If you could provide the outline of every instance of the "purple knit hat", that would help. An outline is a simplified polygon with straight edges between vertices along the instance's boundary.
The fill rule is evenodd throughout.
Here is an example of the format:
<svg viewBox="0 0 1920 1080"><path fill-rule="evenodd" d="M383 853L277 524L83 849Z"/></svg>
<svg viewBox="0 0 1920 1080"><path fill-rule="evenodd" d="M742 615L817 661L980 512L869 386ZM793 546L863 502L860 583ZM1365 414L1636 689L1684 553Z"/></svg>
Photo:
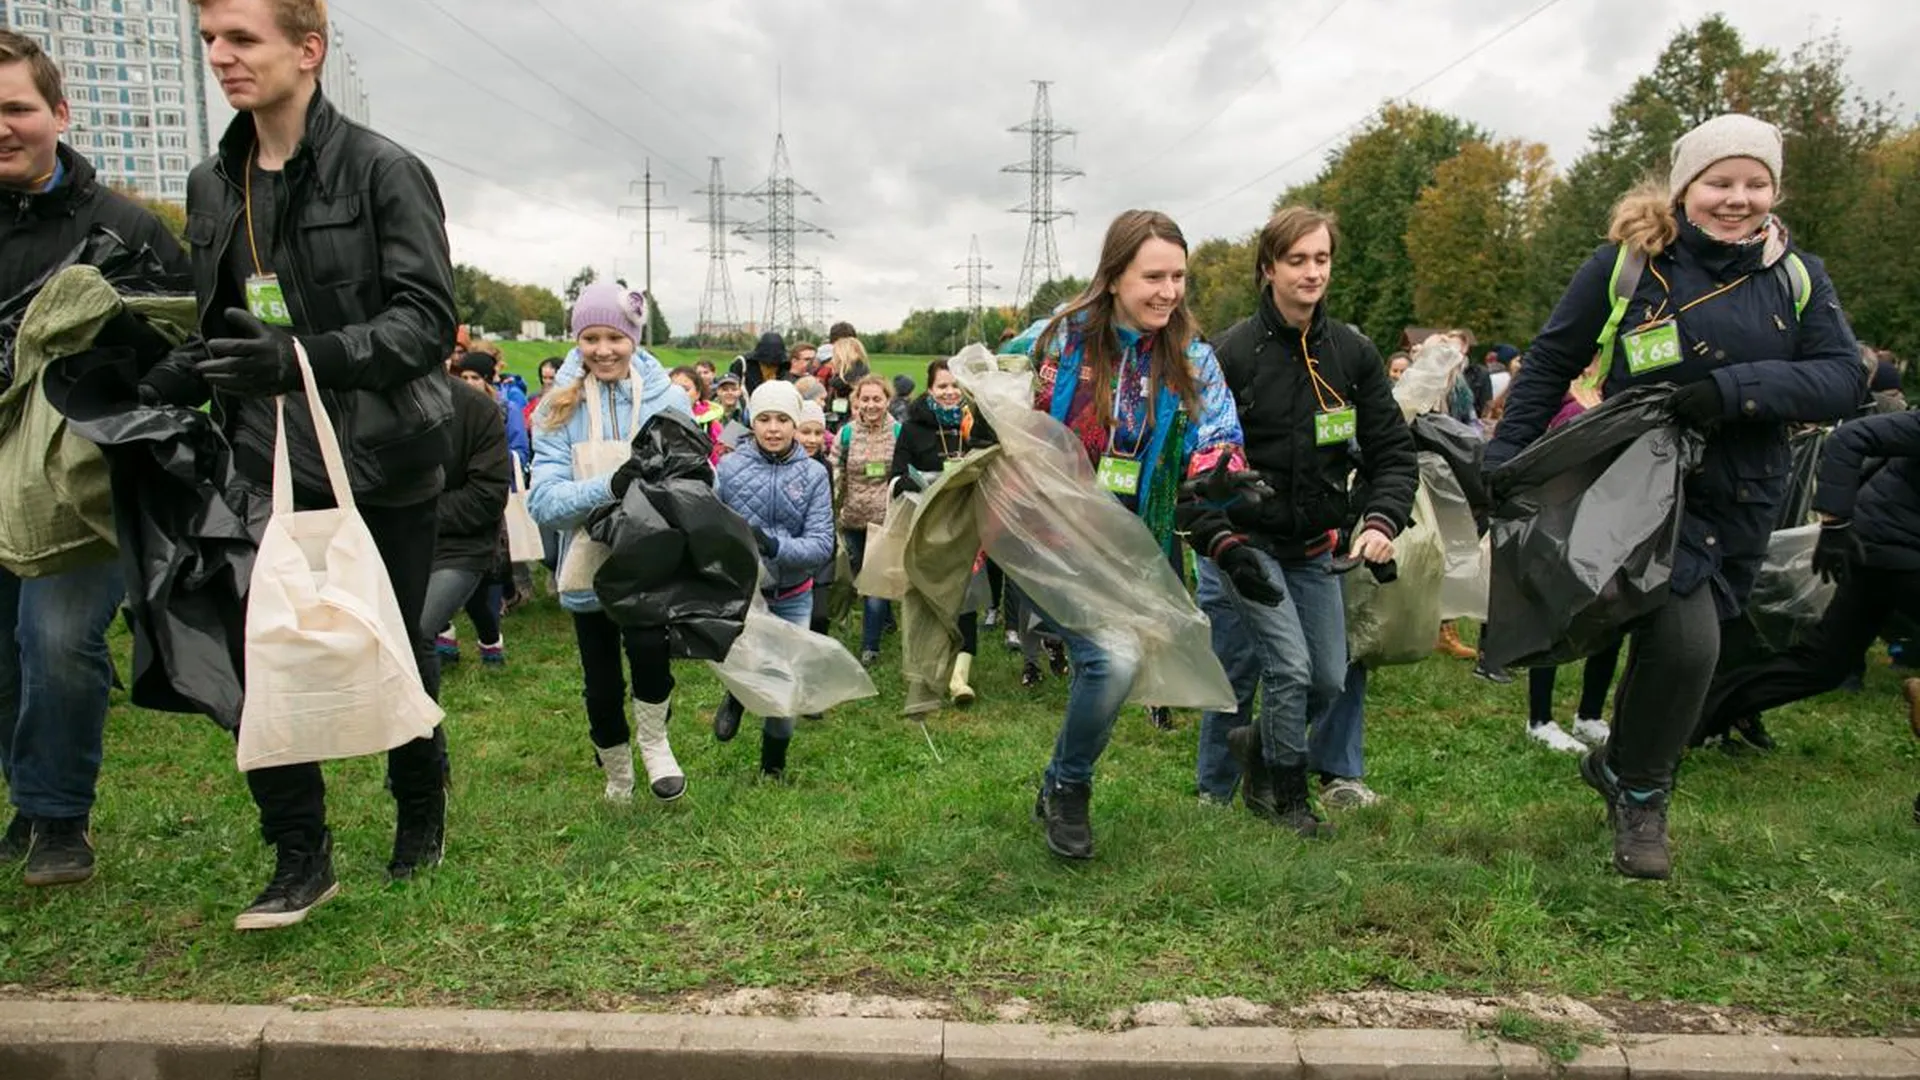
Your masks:
<svg viewBox="0 0 1920 1080"><path fill-rule="evenodd" d="M637 343L644 340L644 329L648 316L645 298L642 293L625 289L613 282L596 282L583 289L571 311L570 328L576 340L588 327L603 326L620 331Z"/></svg>

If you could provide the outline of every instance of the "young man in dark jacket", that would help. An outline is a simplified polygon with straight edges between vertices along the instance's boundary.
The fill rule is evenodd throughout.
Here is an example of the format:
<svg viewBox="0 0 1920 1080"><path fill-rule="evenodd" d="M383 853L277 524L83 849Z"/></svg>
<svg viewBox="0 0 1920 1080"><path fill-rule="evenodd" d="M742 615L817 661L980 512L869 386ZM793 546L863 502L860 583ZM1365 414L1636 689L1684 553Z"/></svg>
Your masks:
<svg viewBox="0 0 1920 1080"><path fill-rule="evenodd" d="M0 843L0 862L26 858L25 880L30 886L75 883L93 876L90 824L113 671L104 634L123 597L123 582L117 563L112 560L52 575L26 578L0 567L0 763L15 812ZM31 38L0 29L0 301L33 289L95 229L111 229L131 251L150 246L168 273L162 279L136 283L141 290L184 292L188 284L186 258L175 240L149 211L99 184L89 161L59 141L70 120L59 69ZM0 339L0 391L11 382L12 339Z"/></svg>
<svg viewBox="0 0 1920 1080"><path fill-rule="evenodd" d="M1346 530L1353 534L1347 553L1378 565L1394 558L1393 539L1405 527L1419 478L1414 443L1394 400L1385 366L1373 344L1351 327L1326 317L1324 299L1337 240L1331 216L1298 206L1281 210L1261 231L1254 270L1261 288L1259 312L1226 331L1214 345L1238 407L1248 461L1272 493L1228 511L1278 588L1263 596L1245 594L1210 559L1197 559L1200 603L1216 621L1236 620L1261 660L1263 699L1256 723L1227 731L1231 716L1210 713L1203 719L1200 774L1203 793L1219 801L1231 797L1231 777L1220 780L1229 747L1244 777L1243 800L1250 811L1309 837L1327 830L1307 797L1307 767L1357 781L1357 767L1327 760L1336 748L1358 744L1357 733L1317 730L1347 678L1344 598L1339 579L1328 571ZM1365 500L1354 506L1347 478L1357 468L1364 479ZM1235 668L1237 657L1222 655L1223 664ZM1309 747L1308 724L1317 725Z"/></svg>
<svg viewBox="0 0 1920 1080"><path fill-rule="evenodd" d="M270 484L276 395L284 395L297 508L304 510L332 506L295 360L294 338L304 346L344 449L352 493L389 573L427 690L437 691L437 662L419 624L435 550L436 504L442 485L453 389L442 368L455 340L452 274L440 195L428 169L398 145L341 117L320 93L318 82L328 43L324 6L317 0L196 0L209 62L237 116L212 159L198 165L188 181L188 231L204 346L180 350L143 382L143 395L185 405L213 398L243 483ZM277 848L276 872L258 899L236 919L236 930L290 926L336 892L320 767L305 764L250 771L246 779L261 813L263 837ZM401 879L440 860L444 840L443 738L437 733L391 750L388 763L399 814L388 875Z"/></svg>
<svg viewBox="0 0 1920 1080"><path fill-rule="evenodd" d="M1821 620L1793 647L1778 656L1719 675L1710 686L1699 729L1724 732L1737 721L1755 719L1762 713L1835 688L1861 667L1865 653L1894 614L1920 619L1920 412L1900 412L1847 421L1834 430L1822 450L1813 502L1823 524L1813 559L1814 571L1838 586ZM1906 689L1916 731L1920 734L1920 680L1907 680Z"/></svg>

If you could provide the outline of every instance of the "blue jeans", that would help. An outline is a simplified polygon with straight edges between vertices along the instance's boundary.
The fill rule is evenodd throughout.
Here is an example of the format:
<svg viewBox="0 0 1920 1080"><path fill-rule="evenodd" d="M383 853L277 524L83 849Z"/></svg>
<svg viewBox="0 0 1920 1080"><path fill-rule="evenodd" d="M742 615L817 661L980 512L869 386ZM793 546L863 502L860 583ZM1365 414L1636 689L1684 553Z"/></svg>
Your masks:
<svg viewBox="0 0 1920 1080"><path fill-rule="evenodd" d="M767 600L770 613L785 622L803 629L809 628L811 622L813 602L812 589L795 596L780 600ZM793 737L795 723L793 717L763 717L763 734L771 738L784 740Z"/></svg>
<svg viewBox="0 0 1920 1080"><path fill-rule="evenodd" d="M1308 760L1311 771L1336 778L1359 779L1364 775L1364 710L1368 670L1363 664L1353 663L1347 667L1344 687L1322 717L1311 725Z"/></svg>
<svg viewBox="0 0 1920 1080"><path fill-rule="evenodd" d="M8 785L12 804L22 815L34 818L72 818L89 814L94 803L113 668L104 636L125 595L118 563L107 563L44 578L22 579L0 569L0 766Z"/></svg>
<svg viewBox="0 0 1920 1080"><path fill-rule="evenodd" d="M1073 665L1065 715L1045 777L1047 787L1060 783L1091 784L1096 763L1110 741L1112 730L1138 673L1139 657L1113 653L1091 639L1066 630L1029 600L1045 630L1060 635Z"/></svg>
<svg viewBox="0 0 1920 1080"><path fill-rule="evenodd" d="M1216 648L1223 637L1241 642L1259 664L1262 699L1257 716L1265 761L1275 767L1294 768L1309 764L1308 726L1323 717L1343 688L1347 665L1343 593L1339 578L1326 572L1330 559L1324 556L1282 564L1263 552L1255 551L1271 579L1282 584L1285 595L1277 606L1253 603L1238 594L1229 579L1208 559L1195 559L1202 589L1223 593L1239 623L1236 630L1215 626ZM1208 738L1210 728L1224 742L1221 720L1202 722L1202 739ZM1240 663L1231 651L1222 657L1223 665ZM1203 748L1202 756L1217 752Z"/></svg>
<svg viewBox="0 0 1920 1080"><path fill-rule="evenodd" d="M1237 611L1224 586L1224 579L1212 562L1196 557L1196 602L1210 622L1212 647L1223 666L1238 703L1235 713L1204 712L1199 729L1197 791L1223 803L1231 801L1242 774L1228 747L1227 732L1234 727L1252 724L1261 668L1258 652L1247 642Z"/></svg>
<svg viewBox="0 0 1920 1080"><path fill-rule="evenodd" d="M892 611L889 601L876 597L863 597L862 652L879 653L883 634L892 619ZM849 555L850 568L857 577L863 567L868 535L864 528L842 530L842 538Z"/></svg>

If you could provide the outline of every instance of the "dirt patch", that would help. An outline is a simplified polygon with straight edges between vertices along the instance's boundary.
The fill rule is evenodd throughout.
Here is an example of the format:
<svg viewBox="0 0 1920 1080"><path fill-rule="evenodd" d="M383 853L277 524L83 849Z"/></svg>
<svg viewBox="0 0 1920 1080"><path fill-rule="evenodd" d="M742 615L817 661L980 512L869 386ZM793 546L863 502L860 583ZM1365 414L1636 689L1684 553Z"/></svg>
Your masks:
<svg viewBox="0 0 1920 1080"><path fill-rule="evenodd" d="M920 999L841 993L800 994L768 989L748 988L720 995L689 998L685 1003L691 1011L705 1015L733 1016L838 1017L877 1019L946 1019L954 1016L954 1009L946 1004Z"/></svg>

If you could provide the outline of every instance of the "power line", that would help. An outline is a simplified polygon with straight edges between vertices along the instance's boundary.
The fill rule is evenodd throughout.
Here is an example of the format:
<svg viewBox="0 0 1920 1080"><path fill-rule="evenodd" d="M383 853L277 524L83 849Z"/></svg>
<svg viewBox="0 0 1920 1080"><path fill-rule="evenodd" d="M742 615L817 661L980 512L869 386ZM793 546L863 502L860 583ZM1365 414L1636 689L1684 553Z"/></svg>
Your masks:
<svg viewBox="0 0 1920 1080"><path fill-rule="evenodd" d="M1170 153L1189 142L1215 122L1248 94L1275 74L1275 68L1271 60L1263 71L1203 121L1170 143L1162 147L1157 155L1119 174L1116 179L1135 175L1164 159ZM1289 53L1297 51L1346 4L1347 0L1337 1L1287 47Z"/></svg>
<svg viewBox="0 0 1920 1080"><path fill-rule="evenodd" d="M1029 175L1030 191L1028 202L1009 211L1028 215L1029 225L1025 254L1015 297L1015 308L1023 307L1042 283L1060 278L1060 262L1052 222L1074 215L1072 211L1054 208L1054 182L1084 175L1081 170L1054 162L1054 144L1077 133L1073 130L1056 126L1052 117L1047 81L1035 80L1036 90L1032 116L1027 123L1010 128L1011 132L1029 135L1029 157L1026 162L1005 166L1001 172Z"/></svg>
<svg viewBox="0 0 1920 1080"><path fill-rule="evenodd" d="M559 201L549 196L526 190L504 182L474 167L422 148L415 141L421 134L386 123L381 130L401 143L410 152L485 182L522 198L543 203L593 222L597 226L605 228L606 222L602 216ZM608 212L606 216L617 218L617 213Z"/></svg>
<svg viewBox="0 0 1920 1080"><path fill-rule="evenodd" d="M1191 216L1205 211L1265 181L1367 123L1390 102L1406 98L1454 70L1480 52L1501 40L1563 0L1545 0L1539 5L1517 20L1474 46L1443 67L1410 86L1352 123L1276 166L1218 197L1184 212L1184 216Z"/></svg>
<svg viewBox="0 0 1920 1080"><path fill-rule="evenodd" d="M668 115L690 129L696 126L666 102L637 81L626 71L626 66L611 59L597 49L592 41L562 21L540 0L531 0L532 4L553 22L577 41L642 95L650 100Z"/></svg>
<svg viewBox="0 0 1920 1080"><path fill-rule="evenodd" d="M490 48L525 73L564 98L612 131L638 146L650 156L658 155L667 164L694 181L700 181L699 176L648 145L561 88L538 71L495 43L435 0L420 1L459 26L470 35Z"/></svg>

